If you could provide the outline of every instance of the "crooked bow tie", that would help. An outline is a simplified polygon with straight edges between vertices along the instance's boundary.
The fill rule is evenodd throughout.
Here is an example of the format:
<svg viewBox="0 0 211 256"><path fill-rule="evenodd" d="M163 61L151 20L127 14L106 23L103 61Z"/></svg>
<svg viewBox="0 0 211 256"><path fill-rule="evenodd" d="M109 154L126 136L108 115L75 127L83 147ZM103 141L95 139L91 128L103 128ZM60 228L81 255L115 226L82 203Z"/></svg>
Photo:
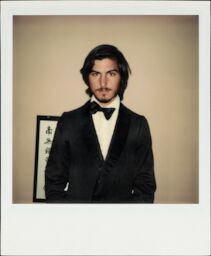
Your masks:
<svg viewBox="0 0 211 256"><path fill-rule="evenodd" d="M113 113L115 109L116 108L104 108L99 105L99 104L94 101L93 100L90 104L90 113L93 114L94 114L99 111L103 112L106 119L109 120Z"/></svg>

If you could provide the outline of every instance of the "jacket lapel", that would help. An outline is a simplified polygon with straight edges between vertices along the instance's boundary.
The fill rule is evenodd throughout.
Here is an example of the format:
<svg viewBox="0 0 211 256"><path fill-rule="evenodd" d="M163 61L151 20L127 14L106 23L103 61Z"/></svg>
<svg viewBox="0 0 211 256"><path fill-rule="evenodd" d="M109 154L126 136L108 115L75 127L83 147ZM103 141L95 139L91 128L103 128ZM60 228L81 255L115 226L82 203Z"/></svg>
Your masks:
<svg viewBox="0 0 211 256"><path fill-rule="evenodd" d="M106 166L110 168L109 169L113 167L120 157L121 153L124 148L125 144L127 140L130 123L130 117L129 113L122 103L120 105L119 113L114 131L112 138L107 155L106 159L105 160Z"/></svg>
<svg viewBox="0 0 211 256"><path fill-rule="evenodd" d="M86 148L87 146L87 151L91 160L92 160L96 163L98 168L101 166L104 161L102 153L100 147L96 132L92 118L92 117L89 111L89 106L90 102L88 101L85 105L83 109L82 120L82 134L84 141Z"/></svg>

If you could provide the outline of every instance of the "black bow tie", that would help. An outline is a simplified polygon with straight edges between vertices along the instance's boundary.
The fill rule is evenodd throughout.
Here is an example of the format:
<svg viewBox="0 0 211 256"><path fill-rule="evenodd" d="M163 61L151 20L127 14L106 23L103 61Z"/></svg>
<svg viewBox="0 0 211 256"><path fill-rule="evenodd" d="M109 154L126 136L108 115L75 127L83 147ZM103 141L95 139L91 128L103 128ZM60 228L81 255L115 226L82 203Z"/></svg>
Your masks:
<svg viewBox="0 0 211 256"><path fill-rule="evenodd" d="M94 101L93 100L90 104L90 112L91 114L95 114L96 112L101 111L103 112L106 119L109 120L113 113L115 109L116 108L104 108L99 105L99 104Z"/></svg>

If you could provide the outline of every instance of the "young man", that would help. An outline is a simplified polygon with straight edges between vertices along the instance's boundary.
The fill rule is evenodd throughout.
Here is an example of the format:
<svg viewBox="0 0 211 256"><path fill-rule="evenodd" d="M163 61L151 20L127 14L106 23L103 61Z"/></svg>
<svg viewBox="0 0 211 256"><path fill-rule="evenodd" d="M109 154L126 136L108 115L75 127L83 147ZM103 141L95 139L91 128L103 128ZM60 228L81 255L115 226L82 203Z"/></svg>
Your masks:
<svg viewBox="0 0 211 256"><path fill-rule="evenodd" d="M59 119L45 173L45 184L46 198L47 202L62 203L148 203L153 203L156 186L154 174L152 146L150 132L147 121L144 117L133 112L124 106L121 102L126 88L130 70L128 63L122 53L115 47L111 45L99 45L89 53L84 62L81 72L84 82L88 87L86 91L91 99L81 107L75 110L64 113ZM69 185L67 191L65 188L68 183Z"/></svg>

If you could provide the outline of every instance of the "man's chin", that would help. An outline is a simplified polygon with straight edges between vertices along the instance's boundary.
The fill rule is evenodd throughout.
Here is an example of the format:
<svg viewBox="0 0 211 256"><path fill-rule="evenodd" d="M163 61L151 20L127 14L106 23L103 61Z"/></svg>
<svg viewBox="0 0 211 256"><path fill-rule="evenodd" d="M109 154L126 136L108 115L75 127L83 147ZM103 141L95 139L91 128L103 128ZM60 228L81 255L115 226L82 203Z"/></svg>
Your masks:
<svg viewBox="0 0 211 256"><path fill-rule="evenodd" d="M114 101L112 100L117 96L115 96L111 98L103 98L97 97L95 96L97 100L101 103L106 104L112 102L110 101Z"/></svg>
<svg viewBox="0 0 211 256"><path fill-rule="evenodd" d="M95 94L96 99L100 102L105 104L110 102L114 100L114 98L118 95L116 94L112 97L107 98L103 97L97 97Z"/></svg>
<svg viewBox="0 0 211 256"><path fill-rule="evenodd" d="M108 103L114 98L110 99L103 99L97 98L98 101L102 103Z"/></svg>

